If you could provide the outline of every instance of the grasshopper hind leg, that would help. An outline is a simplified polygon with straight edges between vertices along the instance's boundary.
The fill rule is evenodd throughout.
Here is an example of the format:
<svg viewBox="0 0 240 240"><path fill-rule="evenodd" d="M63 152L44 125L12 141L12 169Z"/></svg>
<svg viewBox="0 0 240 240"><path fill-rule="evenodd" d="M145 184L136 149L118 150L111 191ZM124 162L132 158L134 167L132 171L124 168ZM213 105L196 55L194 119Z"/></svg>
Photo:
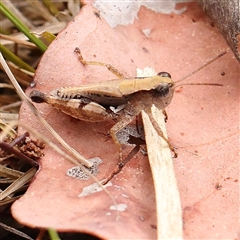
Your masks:
<svg viewBox="0 0 240 240"><path fill-rule="evenodd" d="M117 69L112 66L112 65L100 62L94 61L86 61L83 57L79 48L77 46L74 51L76 53L77 53L79 61L84 65L92 65L103 66L105 67L111 72L119 78L121 78L119 79L125 78L123 74L118 71Z"/></svg>
<svg viewBox="0 0 240 240"><path fill-rule="evenodd" d="M167 122L168 118L167 112L164 110L162 110L164 117L165 124Z"/></svg>
<svg viewBox="0 0 240 240"><path fill-rule="evenodd" d="M132 159L135 154L137 154L140 148L140 145L136 145L127 156L124 160L124 161L119 163L116 168L107 179L102 182L103 185L107 184L114 176L121 172L121 171L126 164Z"/></svg>
<svg viewBox="0 0 240 240"><path fill-rule="evenodd" d="M125 117L123 118L119 121L110 129L110 133L113 140L117 146L119 151L119 158L121 164L123 161L122 150L122 146L118 139L116 134L122 129L128 125L135 117L136 116L128 116L130 117Z"/></svg>
<svg viewBox="0 0 240 240"><path fill-rule="evenodd" d="M140 147L141 144L136 144L134 148L131 151L126 157L123 161L122 148L122 146L118 139L116 134L122 129L128 125L135 117L136 116L130 116L126 117L126 116L123 118L114 125L110 130L111 136L118 148L119 154L119 162L116 168L107 179L104 180L103 185L107 184L112 178L120 172L123 168L133 157L139 151Z"/></svg>

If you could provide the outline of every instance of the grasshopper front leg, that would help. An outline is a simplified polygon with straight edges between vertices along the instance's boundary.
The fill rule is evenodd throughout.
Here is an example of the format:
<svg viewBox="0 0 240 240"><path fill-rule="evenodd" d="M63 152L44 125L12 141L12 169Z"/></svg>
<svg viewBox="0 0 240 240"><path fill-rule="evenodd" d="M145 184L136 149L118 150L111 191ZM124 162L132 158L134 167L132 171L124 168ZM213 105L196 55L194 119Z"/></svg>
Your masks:
<svg viewBox="0 0 240 240"><path fill-rule="evenodd" d="M156 131L157 131L158 135L164 139L168 145L170 149L173 153L174 154L174 158L177 158L178 155L174 148L171 144L169 140L167 140L169 139L165 137L161 129L153 116L151 110L148 111L148 110L149 109L145 110L148 115L151 122ZM166 117L165 115L165 119L166 121Z"/></svg>

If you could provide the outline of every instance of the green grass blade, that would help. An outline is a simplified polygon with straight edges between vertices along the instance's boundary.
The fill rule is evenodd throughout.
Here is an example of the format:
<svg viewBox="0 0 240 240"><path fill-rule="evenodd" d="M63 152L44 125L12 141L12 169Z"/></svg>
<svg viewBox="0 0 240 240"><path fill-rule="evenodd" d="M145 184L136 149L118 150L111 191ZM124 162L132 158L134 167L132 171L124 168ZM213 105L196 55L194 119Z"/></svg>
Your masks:
<svg viewBox="0 0 240 240"><path fill-rule="evenodd" d="M49 228L48 231L49 235L51 240L61 240L57 232L55 232L57 231L51 228Z"/></svg>
<svg viewBox="0 0 240 240"><path fill-rule="evenodd" d="M0 9L3 14L16 26L19 30L20 31L27 36L29 40L35 44L42 52L45 52L47 48L47 47L43 42L30 32L30 30L20 21L14 15L1 1L0 4Z"/></svg>
<svg viewBox="0 0 240 240"><path fill-rule="evenodd" d="M7 58L7 60L12 62L16 65L21 68L29 71L34 73L35 71L35 69L30 66L17 56L8 49L1 44L0 43L0 48L1 52L3 55L6 60Z"/></svg>
<svg viewBox="0 0 240 240"><path fill-rule="evenodd" d="M46 6L53 16L57 16L59 13L59 11L58 10L50 0L42 0L45 6Z"/></svg>

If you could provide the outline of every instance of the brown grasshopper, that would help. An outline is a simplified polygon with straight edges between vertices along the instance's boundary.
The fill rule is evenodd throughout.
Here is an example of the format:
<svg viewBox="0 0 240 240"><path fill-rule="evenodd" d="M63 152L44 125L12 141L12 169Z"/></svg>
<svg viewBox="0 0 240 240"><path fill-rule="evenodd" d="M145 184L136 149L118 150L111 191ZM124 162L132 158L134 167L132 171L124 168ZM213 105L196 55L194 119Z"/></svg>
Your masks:
<svg viewBox="0 0 240 240"><path fill-rule="evenodd" d="M31 100L38 103L45 102L73 117L88 122L103 122L112 120L116 121L115 125L110 129L110 133L114 141L117 145L119 149L120 162L122 162L122 148L116 135L116 133L129 124L143 109L149 115L152 122L159 134L159 135L163 137L176 157L177 155L167 138L164 137L162 133L151 114L150 109L153 103L158 108L164 110L170 103L173 96L174 84L169 73L163 72L158 73L158 75L151 77L144 77L126 78L112 66L108 64L97 62L89 62L84 60L78 47L74 50L78 55L79 59L83 65L99 65L107 67L112 73L120 78L112 80L95 83L91 83L84 86L60 88L53 91L48 95L35 90L30 93Z"/></svg>
<svg viewBox="0 0 240 240"><path fill-rule="evenodd" d="M165 109L170 103L172 99L175 87L175 84L171 78L170 74L165 72L159 72L156 76L148 77L125 78L119 71L109 64L99 62L87 61L82 57L79 47L74 50L78 55L78 58L83 65L96 65L105 66L120 79L117 79L95 83L91 83L83 86L73 87L65 87L54 90L49 95L35 90L30 93L30 96L33 102L41 103L45 102L73 117L88 122L103 122L113 120L117 123L110 129L110 133L119 150L120 166L123 162L121 145L116 135L119 131L129 124L136 116L140 115L141 111L143 110L148 114L153 125L160 136L168 143L169 147L177 158L177 154L167 138L163 135L161 130L153 117L150 109L153 103L158 109L166 110ZM218 84L209 84L212 85L220 85Z"/></svg>

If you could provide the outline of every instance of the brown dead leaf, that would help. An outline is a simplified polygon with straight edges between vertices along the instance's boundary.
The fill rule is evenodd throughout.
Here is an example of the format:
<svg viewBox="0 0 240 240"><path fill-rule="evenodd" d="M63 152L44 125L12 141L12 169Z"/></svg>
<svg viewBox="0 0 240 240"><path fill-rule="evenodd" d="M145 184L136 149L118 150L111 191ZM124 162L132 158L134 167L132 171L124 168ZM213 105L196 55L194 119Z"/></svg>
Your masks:
<svg viewBox="0 0 240 240"><path fill-rule="evenodd" d="M168 116L168 132L172 144L178 148L178 157L174 162L182 202L185 239L237 238L237 223L239 203L238 179L239 171L238 141L239 137L239 66L231 51L224 56L191 77L187 82L204 82L223 83L224 87L208 86L185 86L175 94L171 105L167 108ZM158 71L169 71L175 81L190 73L227 48L226 44L218 30L212 26L195 4L189 4L186 12L181 15L165 15L155 13L143 7L138 14L138 19L132 24L111 29L104 20L96 16L96 11L90 6L84 6L79 15L58 36L45 53L39 65L35 78L37 85L36 90L48 93L58 87L85 84L115 78L112 74L102 67L90 66L82 67L73 51L79 46L85 59L110 63L126 76L135 76L135 68L153 67ZM119 212L120 220L116 221L117 211L111 210L112 200L102 191L83 197L78 197L83 188L91 184L93 180L81 181L66 176L66 170L74 166L47 147L41 162L41 169L25 195L12 205L12 212L17 221L32 227L52 227L60 231L75 231L89 233L105 239L156 239L155 199L152 179L147 157L139 154L127 164L123 171L112 180L112 185L107 188L123 211ZM76 120L46 105L37 105L41 113L62 137L73 147L87 158L99 156L103 161L99 168L98 179L103 179L111 173L118 162L118 154L117 149L108 133L112 123L88 123ZM21 108L20 119L54 141L47 131L41 126L25 104ZM152 29L148 39L143 33L143 29ZM216 184L221 184L221 190L216 190Z"/></svg>

